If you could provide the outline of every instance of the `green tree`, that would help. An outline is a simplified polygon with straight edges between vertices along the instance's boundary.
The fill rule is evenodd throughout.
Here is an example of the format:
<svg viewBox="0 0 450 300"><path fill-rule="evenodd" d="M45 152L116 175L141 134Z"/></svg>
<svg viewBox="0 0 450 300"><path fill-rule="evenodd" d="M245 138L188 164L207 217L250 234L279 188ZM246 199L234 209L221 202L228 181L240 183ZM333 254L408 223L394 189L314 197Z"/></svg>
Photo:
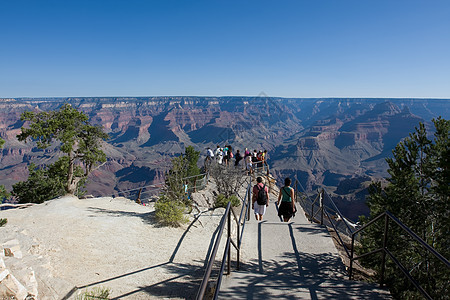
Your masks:
<svg viewBox="0 0 450 300"><path fill-rule="evenodd" d="M450 122L441 118L433 120L435 127L434 140L429 140L424 124L420 124L416 131L403 141L399 143L393 151L393 158L386 158L389 168L388 185L383 188L380 182L371 184L368 204L370 209L370 217L361 219L363 224L368 222L380 214L387 210L398 218L425 241L444 256L448 258L450 254L450 242L448 236L450 229L450 223L448 217L450 211L449 192L450 172L449 168L450 150ZM388 248L433 298L439 299L444 295L449 295L448 286L449 271L442 264L406 235L397 226L391 225L389 232ZM387 281L390 285L391 291L395 297L406 299L421 298L416 290L389 259L386 268ZM376 227L370 227L362 237L360 251L364 253L380 248L383 234L383 225L381 221ZM368 266L379 270L380 259L372 256L364 261Z"/></svg>
<svg viewBox="0 0 450 300"><path fill-rule="evenodd" d="M12 194L18 199L19 203L41 203L59 196L65 194L65 187L68 169L68 159L65 155L53 164L39 167L32 163L28 168L29 173L28 180L14 184ZM84 185L86 179L83 175L83 169L79 166L75 166L74 172L75 176L82 178L79 185Z"/></svg>
<svg viewBox="0 0 450 300"><path fill-rule="evenodd" d="M185 191L185 184L192 186L195 182L195 176L201 174L197 164L201 152L196 151L191 145L185 148L185 153L172 159L172 167L166 176L166 185L164 191L161 193L160 198L155 205L155 212L157 220L163 225L178 226L187 221L187 219L183 216L183 212L187 210L191 210L192 203ZM192 176L194 178L186 179Z"/></svg>
<svg viewBox="0 0 450 300"><path fill-rule="evenodd" d="M28 166L29 175L27 180L14 184L12 194L18 199L19 203L41 203L59 196L64 193L64 183L65 179L58 176L51 176L55 174L52 174L48 167L38 167L33 163Z"/></svg>
<svg viewBox="0 0 450 300"><path fill-rule="evenodd" d="M2 203L2 202L5 198L9 198L10 196L10 195L6 189L4 185L0 185L0 203Z"/></svg>
<svg viewBox="0 0 450 300"><path fill-rule="evenodd" d="M7 191L5 187L2 185L0 185L0 203L2 203L4 199L10 197L10 195ZM1 137L0 139L0 149L4 147L3 146L5 142Z"/></svg>
<svg viewBox="0 0 450 300"><path fill-rule="evenodd" d="M103 132L103 128L99 126L94 126L89 123L87 115L79 111L68 104L64 104L59 110L53 111L36 113L29 111L23 113L20 120L28 122L29 128L22 127L22 132L17 136L20 141L27 141L30 139L37 142L39 148L44 149L55 143L59 143L60 149L65 155L67 164L64 185L65 192L71 194L75 193L80 182L85 180L95 166L100 163L106 161L106 155L101 149L101 141L107 139L108 135ZM77 170L77 165L83 170L81 175Z"/></svg>

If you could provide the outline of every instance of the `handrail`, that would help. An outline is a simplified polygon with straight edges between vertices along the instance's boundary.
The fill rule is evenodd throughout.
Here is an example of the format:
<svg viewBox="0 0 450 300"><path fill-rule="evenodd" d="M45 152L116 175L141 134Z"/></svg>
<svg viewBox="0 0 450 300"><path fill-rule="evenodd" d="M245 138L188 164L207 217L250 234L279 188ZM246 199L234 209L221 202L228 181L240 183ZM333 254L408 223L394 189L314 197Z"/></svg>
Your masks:
<svg viewBox="0 0 450 300"><path fill-rule="evenodd" d="M164 189L166 183L167 182L164 181L154 184L147 185L136 188L126 190L116 191L115 190L114 195L117 194L118 196L122 195L124 196L129 193L134 192L138 192L137 200L136 201L140 200L141 195L148 193L155 193L160 190ZM201 177L201 178L195 180L195 185L191 187L187 187L189 191L196 190L203 188L206 184L207 183L202 183L198 185L196 183L203 179L207 180L210 173L206 172L201 174L185 177L180 180L184 182L184 181L192 178L196 178Z"/></svg>
<svg viewBox="0 0 450 300"><path fill-rule="evenodd" d="M310 199L299 180L295 177L295 182L294 184L296 192L295 194L296 198L296 202L300 203L304 210L309 213L308 207L308 203L302 201L298 201L298 191L300 187L302 189L304 194L309 198L310 214L309 218L310 222L314 222L316 215L320 212L320 225L324 225L324 216L328 222L332 227L338 238L338 241L345 251L348 258L350 258L350 249L348 248L341 235L342 234L348 235L350 237L354 231L347 223L346 218L342 214L332 199L326 191L322 188L314 200ZM345 232L337 226L330 215L328 211L332 211L335 215L343 221L348 232ZM334 209L329 207L324 204L324 197L325 195L334 208ZM319 209L315 214L314 209L317 201L319 201Z"/></svg>
<svg viewBox="0 0 450 300"><path fill-rule="evenodd" d="M226 209L219 225L219 230L214 245L213 250L209 258L205 273L196 297L199 300L204 298L207 285L209 281L222 235L226 224L228 225L226 244L216 284L216 288L213 299L217 299L225 268L225 262L227 265L227 274L231 273L231 245L237 250L236 269L239 270L240 266L240 251L243 234L247 218L247 213L250 202L251 180L247 184L246 194L243 198L237 193L242 202L242 206L239 219L238 220L237 215L231 206L231 202L228 202ZM237 233L236 242L231 238L231 217L234 217L237 226L236 235ZM242 224L241 222L242 216L244 216Z"/></svg>
<svg viewBox="0 0 450 300"><path fill-rule="evenodd" d="M447 268L450 268L450 264L448 260L439 253L416 234L398 219L388 211L386 211L373 219L363 226L355 229L350 228L347 220L341 213L334 202L326 191L323 188L319 193L315 200L309 200L311 214L310 215L310 221L313 222L318 212L314 215L314 206L318 200L320 201L319 210L321 213L321 217L320 224L323 225L323 216L325 215L331 225L336 233L340 243L343 247L350 261L349 272L349 279L352 279L353 269L353 262L364 257L382 252L380 281L380 285L383 285L386 259L387 254L391 259L408 279L426 299L432 299L424 289L420 285L409 273L406 269L387 248L388 233L389 225L389 220L391 220L405 232L422 246L426 250L431 253L442 262L444 263ZM383 240L383 244L380 248L361 255L357 257L354 257L354 246L356 236L373 224L384 217L385 219L384 233ZM334 211L339 218L341 218L348 232L341 231L341 233L351 235L351 246L349 250L342 238L339 232L327 210ZM319 200L324 193L334 208L332 209L322 203L324 202ZM295 188L299 187L303 188L303 192L309 197L306 193L303 187L295 176ZM305 212L309 212L307 205L304 201L295 201L301 204L305 211ZM298 193L296 193L296 198L298 197Z"/></svg>
<svg viewBox="0 0 450 300"><path fill-rule="evenodd" d="M426 299L432 299L431 297L409 273L403 265L398 260L387 248L387 241L389 225L389 220L391 220L412 238L416 241L426 250L432 254L438 259L445 264L446 267L450 269L450 262L403 223L388 211L385 211L357 230L352 233L352 242L349 273L349 279L352 279L353 261L382 251L382 260L380 285L384 285L385 259L386 254L390 257L395 264L409 280ZM372 225L384 217L385 221L383 240L383 244L381 248L361 255L357 257L354 257L354 243L355 235Z"/></svg>
<svg viewBox="0 0 450 300"><path fill-rule="evenodd" d="M226 217L228 214L231 206L231 202L229 202L226 208L226 210L223 216L222 217L219 227L219 231L217 235L215 243L207 266L203 280L200 286L200 288L198 292L197 299L203 299L204 294L206 290L207 283L211 274L213 264L214 264L215 257L217 253L222 235L225 225L226 221Z"/></svg>

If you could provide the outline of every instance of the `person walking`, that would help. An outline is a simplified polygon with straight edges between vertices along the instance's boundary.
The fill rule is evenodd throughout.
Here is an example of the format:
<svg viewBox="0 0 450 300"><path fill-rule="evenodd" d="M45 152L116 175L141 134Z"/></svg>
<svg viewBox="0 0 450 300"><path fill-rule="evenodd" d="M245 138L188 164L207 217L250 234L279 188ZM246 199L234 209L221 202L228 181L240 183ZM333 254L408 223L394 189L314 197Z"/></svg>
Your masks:
<svg viewBox="0 0 450 300"><path fill-rule="evenodd" d="M266 207L268 207L269 203L269 196L268 189L262 181L262 177L257 177L257 183L253 188L252 205L252 209L254 209L255 216L256 220L261 221L266 211Z"/></svg>
<svg viewBox="0 0 450 300"><path fill-rule="evenodd" d="M291 186L290 188L291 183L291 179L289 178L285 178L285 184L280 190L277 202L278 207L278 216L280 217L282 216L284 222L288 222L295 214L296 210L295 205L294 194L294 190ZM280 199L281 201L281 206L280 203Z"/></svg>

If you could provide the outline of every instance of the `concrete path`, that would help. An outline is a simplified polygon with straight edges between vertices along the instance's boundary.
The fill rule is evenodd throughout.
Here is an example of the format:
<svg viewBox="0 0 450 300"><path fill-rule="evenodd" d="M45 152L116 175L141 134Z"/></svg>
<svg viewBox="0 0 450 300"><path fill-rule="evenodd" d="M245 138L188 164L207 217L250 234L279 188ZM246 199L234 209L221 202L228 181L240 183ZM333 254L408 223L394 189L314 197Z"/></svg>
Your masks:
<svg viewBox="0 0 450 300"><path fill-rule="evenodd" d="M345 278L346 273L337 251L329 234L325 228L317 224L311 224L305 217L302 208L297 204L298 213L289 223L282 222L277 215L277 208L275 202L276 196L271 194L271 200L263 222L256 221L253 214L246 226L243 239L242 250L241 270L224 277L219 295L220 299L280 299L390 299L389 293L379 289L374 285L361 282L350 281Z"/></svg>

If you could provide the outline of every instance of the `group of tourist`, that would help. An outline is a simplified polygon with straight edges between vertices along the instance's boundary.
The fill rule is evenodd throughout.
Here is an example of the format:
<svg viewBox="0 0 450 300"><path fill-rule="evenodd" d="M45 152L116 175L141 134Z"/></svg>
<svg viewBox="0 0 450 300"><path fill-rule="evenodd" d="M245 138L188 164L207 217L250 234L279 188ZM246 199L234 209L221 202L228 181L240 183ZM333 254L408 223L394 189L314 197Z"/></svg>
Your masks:
<svg viewBox="0 0 450 300"><path fill-rule="evenodd" d="M278 210L278 215L284 222L288 222L294 215L295 217L296 210L294 194L294 189L290 187L291 183L291 179L286 177L283 188L281 186L278 196L277 204ZM266 211L266 209L269 205L269 193L268 188L263 182L262 177L257 177L257 184L253 188L252 204L252 208L254 212L256 220L261 221Z"/></svg>
<svg viewBox="0 0 450 300"><path fill-rule="evenodd" d="M208 146L205 161L205 166L214 162L218 164L228 166L233 164L233 158L234 160L234 166L238 167L242 165L240 163L243 159L245 168L249 175L253 173L255 169L260 169L267 167L268 171L267 156L267 150L261 151L254 150L253 153L246 148L243 154L238 149L234 152L231 145L222 146L218 145L214 151ZM294 190L291 186L291 178L285 178L285 185L280 189L277 202L278 211L278 215L284 222L288 222L295 214L296 210L294 196ZM257 177L257 183L253 188L252 206L257 220L261 221L269 204L269 192L268 188L263 182L262 177Z"/></svg>
<svg viewBox="0 0 450 300"><path fill-rule="evenodd" d="M234 159L234 167L240 167L242 159L245 168L249 174L253 173L255 168L261 169L264 167L268 167L267 160L267 150L261 150L259 151L255 150L252 152L250 152L247 147L242 155L239 149L234 152L231 145L227 145L222 148L219 144L214 151L208 146L206 156L205 165L214 161L218 164L228 166L233 164L232 160Z"/></svg>

